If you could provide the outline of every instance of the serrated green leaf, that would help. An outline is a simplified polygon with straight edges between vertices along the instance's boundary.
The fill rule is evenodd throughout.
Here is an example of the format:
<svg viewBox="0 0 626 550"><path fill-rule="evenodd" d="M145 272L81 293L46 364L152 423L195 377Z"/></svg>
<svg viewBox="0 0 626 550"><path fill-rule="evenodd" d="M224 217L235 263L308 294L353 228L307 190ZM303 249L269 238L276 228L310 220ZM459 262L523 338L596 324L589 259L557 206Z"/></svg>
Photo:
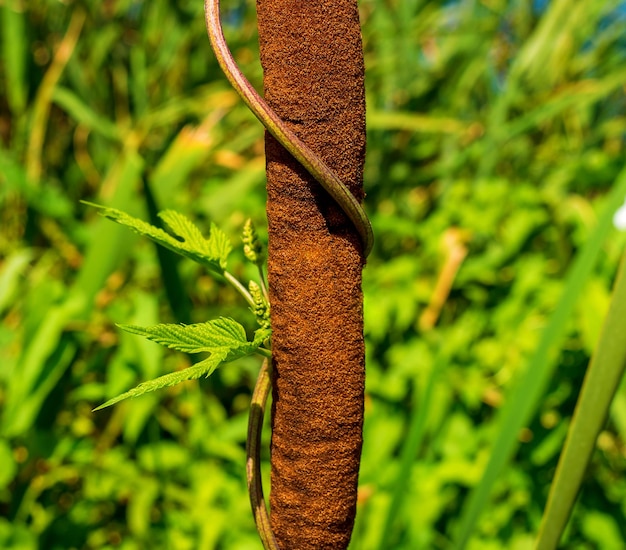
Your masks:
<svg viewBox="0 0 626 550"><path fill-rule="evenodd" d="M231 248L231 245L226 235L212 223L209 239L203 237L199 229L183 215L172 211L165 211L159 214L175 235L173 236L161 229L117 209L105 207L85 201L81 202L97 208L100 214L120 224L128 227L140 235L148 237L159 244L177 253L205 266L219 274L223 274Z"/></svg>
<svg viewBox="0 0 626 550"><path fill-rule="evenodd" d="M211 223L210 234L210 239L205 239L200 230L184 215L172 210L167 210L159 213L159 216L177 236L179 236L189 247L202 252L206 257L217 258L222 269L226 269L226 261L232 247L229 238L213 223Z"/></svg>
<svg viewBox="0 0 626 550"><path fill-rule="evenodd" d="M208 322L189 325L179 324L161 324L149 327L143 327L131 325L117 325L125 331L143 336L155 342L173 349L187 353L214 352L224 349L231 353L241 350L247 354L253 352L257 345L253 342L248 342L243 326L230 318L219 318Z"/></svg>
<svg viewBox="0 0 626 550"><path fill-rule="evenodd" d="M204 237L198 227L194 224L184 215L174 210L167 210L159 212L158 216L163 220L172 231L190 245L196 247L201 250L205 248L206 244Z"/></svg>
<svg viewBox="0 0 626 550"><path fill-rule="evenodd" d="M220 258L223 258L223 264L221 259L220 264L225 270L227 258L232 248L232 245L227 235L213 222L211 222L210 227L209 251L213 254Z"/></svg>
<svg viewBox="0 0 626 550"><path fill-rule="evenodd" d="M150 327L142 327L131 325L117 325L129 333L140 335L170 348L189 353L206 352L211 353L210 357L186 369L164 375L153 380L144 382L130 390L109 400L95 409L94 411L110 406L130 397L134 397L188 380L196 379L204 375L208 376L223 362L228 362L258 351L265 355L269 354L269 350L259 348L271 336L271 331L268 327L257 330L253 342L247 341L244 327L230 318L221 318L204 323L191 325L161 324Z"/></svg>
<svg viewBox="0 0 626 550"><path fill-rule="evenodd" d="M137 397L146 393L167 387L175 385L184 381L196 379L204 375L208 377L219 365L226 358L226 353L213 353L210 357L192 366L182 370L167 374L152 380L144 382L132 389L109 400L103 404L92 410L97 411L103 409L131 397Z"/></svg>

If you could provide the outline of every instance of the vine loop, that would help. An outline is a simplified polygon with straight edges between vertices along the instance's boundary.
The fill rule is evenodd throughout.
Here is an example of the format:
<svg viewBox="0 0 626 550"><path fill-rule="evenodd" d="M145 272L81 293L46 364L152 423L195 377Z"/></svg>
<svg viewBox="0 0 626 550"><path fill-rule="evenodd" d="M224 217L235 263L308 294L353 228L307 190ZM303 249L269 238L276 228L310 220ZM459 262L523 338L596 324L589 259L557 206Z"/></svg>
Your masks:
<svg viewBox="0 0 626 550"><path fill-rule="evenodd" d="M219 0L205 0L205 16L208 35L217 59L226 77L245 103L264 126L279 142L322 186L338 204L354 225L362 240L364 257L368 256L372 248L374 240L373 231L369 220L362 206L334 171L301 140L292 132L256 91L239 69L226 43L221 26Z"/></svg>
<svg viewBox="0 0 626 550"><path fill-rule="evenodd" d="M278 550L278 546L271 530L269 518L264 500L260 467L260 452L262 428L266 404L271 386L271 359L265 358L259 373L251 401L246 446L247 461L246 466L246 476L252 509L256 525L265 550Z"/></svg>
<svg viewBox="0 0 626 550"><path fill-rule="evenodd" d="M301 140L292 132L256 91L239 69L226 43L221 26L219 0L205 0L205 17L208 36L219 64L228 80L248 107L265 127L278 141L322 186L338 204L354 225L362 240L364 257L368 256L372 248L374 239L371 224L362 206L334 171ZM252 397L250 411L246 449L247 453L247 479L249 495L257 529L266 550L279 550L271 529L269 517L264 500L260 468L260 450L262 427L266 403L271 387L271 359L265 359L261 368Z"/></svg>

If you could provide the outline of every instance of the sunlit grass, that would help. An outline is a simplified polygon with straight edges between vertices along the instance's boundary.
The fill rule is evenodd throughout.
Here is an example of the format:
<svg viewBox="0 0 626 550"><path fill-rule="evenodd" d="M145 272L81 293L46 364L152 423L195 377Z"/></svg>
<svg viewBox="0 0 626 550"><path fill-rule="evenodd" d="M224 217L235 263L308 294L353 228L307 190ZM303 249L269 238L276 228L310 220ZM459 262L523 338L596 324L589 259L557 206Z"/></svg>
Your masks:
<svg viewBox="0 0 626 550"><path fill-rule="evenodd" d="M528 548L534 544L567 427L609 303L613 281L626 239L611 229L611 212L624 201L625 72L623 39L626 22L614 14L619 2L549 2L544 12L525 2L364 1L360 3L367 74L368 111L367 206L378 242L364 274L367 353L366 420L358 518L351 548ZM1 51L0 70L0 361L0 534L0 547L127 548L260 548L245 493L245 413L258 363L247 359L217 372L209 382L194 382L93 415L92 407L142 380L189 366L189 359L118 334L113 323L202 322L241 308L237 296L187 261L175 262L81 206L80 198L123 209L148 220L156 211L174 207L207 228L215 220L235 241L246 217L264 226L263 131L222 79L206 39L201 2L84 2L81 9L47 0L0 6ZM626 393L621 386L563 541L568 546L618 547L626 537L624 459ZM245 73L261 89L253 7L225 4L228 40ZM451 271L452 235L467 251Z"/></svg>

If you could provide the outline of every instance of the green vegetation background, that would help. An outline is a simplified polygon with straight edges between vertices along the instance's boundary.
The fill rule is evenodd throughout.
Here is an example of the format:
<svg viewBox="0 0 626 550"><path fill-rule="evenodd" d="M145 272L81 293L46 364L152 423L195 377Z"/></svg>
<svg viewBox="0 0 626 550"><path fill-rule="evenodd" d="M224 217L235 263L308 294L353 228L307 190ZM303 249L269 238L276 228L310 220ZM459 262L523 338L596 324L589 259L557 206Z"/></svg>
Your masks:
<svg viewBox="0 0 626 550"><path fill-rule="evenodd" d="M0 4L0 484L0 547L10 549L260 549L245 491L244 446L249 398L260 361L250 358L222 367L209 379L187 383L92 414L92 408L141 381L189 365L192 359L118 330L113 323L200 322L223 315L254 322L238 295L188 261L180 261L78 203L82 198L123 209L150 220L159 209L176 208L207 229L213 221L230 235L237 249L244 220L251 216L265 236L263 130L226 83L209 48L200 0L6 1ZM621 2L553 0L539 10L529 1L361 0L367 75L368 113L367 206L378 241L364 273L367 351L366 425L357 523L351 549L449 549L470 490L479 482L500 428L497 411L511 396L560 297L571 263L598 224L600 212L624 165L626 137L626 20ZM614 230L605 239L592 272L580 285L576 306L549 358L556 369L527 427L520 431L515 459L500 474L468 547L476 549L531 549L583 374L599 333L626 236ZM623 549L626 529L626 389L622 383L593 459L563 547L580 549ZM253 3L232 1L223 6L227 36L238 61L254 84L261 87Z"/></svg>

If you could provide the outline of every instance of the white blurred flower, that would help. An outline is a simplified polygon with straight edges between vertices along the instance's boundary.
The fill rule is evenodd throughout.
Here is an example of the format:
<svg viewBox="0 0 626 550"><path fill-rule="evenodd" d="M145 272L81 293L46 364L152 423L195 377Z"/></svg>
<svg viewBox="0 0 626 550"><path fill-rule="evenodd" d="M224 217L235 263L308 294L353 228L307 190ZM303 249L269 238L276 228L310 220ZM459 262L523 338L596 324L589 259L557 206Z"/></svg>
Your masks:
<svg viewBox="0 0 626 550"><path fill-rule="evenodd" d="M613 218L613 224L617 229L622 231L626 231L626 200L623 205L617 210Z"/></svg>

